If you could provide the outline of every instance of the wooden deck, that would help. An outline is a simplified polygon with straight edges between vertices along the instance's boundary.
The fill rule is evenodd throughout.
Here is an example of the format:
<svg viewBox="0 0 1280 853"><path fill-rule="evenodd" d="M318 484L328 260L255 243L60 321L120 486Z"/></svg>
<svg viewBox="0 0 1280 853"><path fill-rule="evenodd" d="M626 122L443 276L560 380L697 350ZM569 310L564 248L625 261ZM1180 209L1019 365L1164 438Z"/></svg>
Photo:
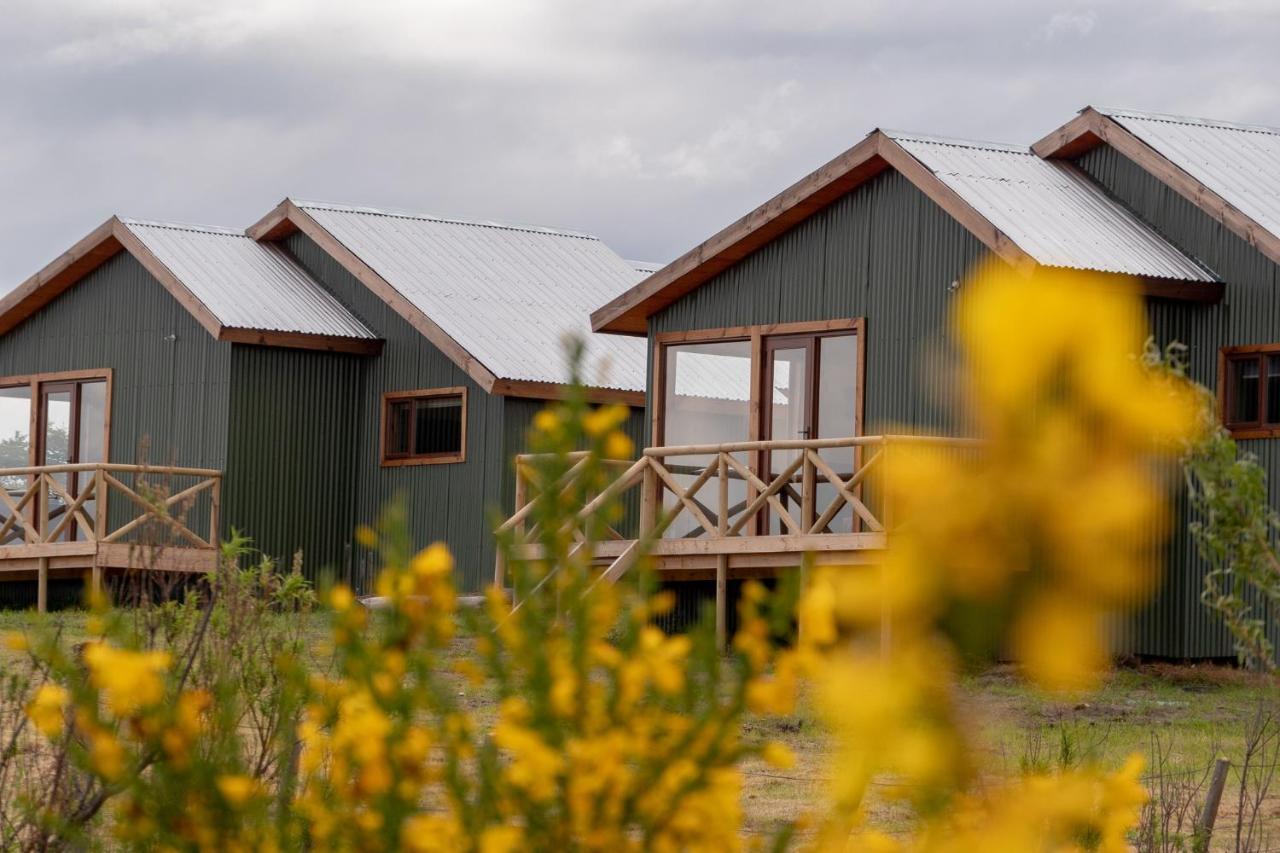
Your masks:
<svg viewBox="0 0 1280 853"><path fill-rule="evenodd" d="M639 514L632 538L612 532L610 540L587 544L605 582L617 581L635 565L647 541L651 566L663 581L715 580L718 625L721 636L725 625L725 588L729 579L770 577L801 566L807 555L812 565L878 564L894 528L893 510L868 482L895 449L907 446L935 448L942 452L972 452L979 442L961 438L883 435L804 440L754 441L719 444L646 448L636 461L612 463L620 473L580 513L584 519L605 503L639 490ZM585 463L582 454L574 454L571 466L558 482L547 486L529 481L537 457L523 456L517 460L516 511L498 530L516 533L516 560L536 560L542 556L533 528L527 529L534 493L547 488L564 489ZM506 567L500 558L495 573L496 584L504 585ZM848 458L851 470L839 472L833 457ZM702 492L714 489L714 496L705 499ZM761 477L766 465L775 473Z"/></svg>
<svg viewBox="0 0 1280 853"><path fill-rule="evenodd" d="M189 573L207 572L216 566L222 472L210 469L92 463L0 469L0 581L37 579L37 606L42 612L47 606L47 582L50 577L88 577L96 589L105 573L136 570Z"/></svg>

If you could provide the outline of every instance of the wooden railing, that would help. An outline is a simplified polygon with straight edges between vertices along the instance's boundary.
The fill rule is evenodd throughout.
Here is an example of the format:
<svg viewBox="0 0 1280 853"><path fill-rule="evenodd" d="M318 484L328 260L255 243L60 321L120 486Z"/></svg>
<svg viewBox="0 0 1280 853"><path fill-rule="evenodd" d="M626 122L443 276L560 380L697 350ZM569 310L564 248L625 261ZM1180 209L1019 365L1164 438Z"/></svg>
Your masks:
<svg viewBox="0 0 1280 853"><path fill-rule="evenodd" d="M932 447L947 451L972 449L979 444L974 439L890 435L801 440L756 441L647 448L635 462L610 462L621 472L581 509L577 519L584 521L606 503L639 489L639 504L632 534L626 538L611 529L610 537L626 541L621 550L596 545L596 550L611 559L600 579L610 583L631 569L647 541L651 553L661 556L714 555L724 561L729 555L766 552L797 554L812 551L884 547L884 533L893 526L892 508L879 497L873 501L864 489L871 474L883 465L893 448L909 445ZM513 531L518 542L531 543L537 531L526 527L533 509L533 494L546 488L563 489L586 467L585 454L576 454L569 469L553 484L531 483L528 472L537 469L535 456L517 457L516 512L498 528L499 532ZM839 453L847 458L850 470L841 473L831 457ZM538 546L531 544L517 554L523 558L538 558ZM702 492L713 481L717 482L715 498L702 499ZM502 585L506 566L499 560L495 580ZM673 535L673 525L683 518L689 526ZM838 519L848 529L832 530ZM777 473L761 475L766 465ZM735 503L733 492L743 495Z"/></svg>
<svg viewBox="0 0 1280 853"><path fill-rule="evenodd" d="M138 542L152 544L148 537L165 540L162 544L185 548L214 549L218 542L222 471L208 469L97 463L83 463L0 469L0 560L18 555L43 557L58 554L60 546L89 543L104 544ZM124 501L114 514L109 507L118 500ZM199 504L202 510L198 519L191 512Z"/></svg>

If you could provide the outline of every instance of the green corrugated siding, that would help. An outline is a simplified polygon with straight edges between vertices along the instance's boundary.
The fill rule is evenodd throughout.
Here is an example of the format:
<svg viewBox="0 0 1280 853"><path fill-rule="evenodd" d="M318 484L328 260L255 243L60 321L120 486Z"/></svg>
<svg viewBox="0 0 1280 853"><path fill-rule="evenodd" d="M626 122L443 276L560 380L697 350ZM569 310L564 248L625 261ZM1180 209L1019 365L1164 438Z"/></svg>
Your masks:
<svg viewBox="0 0 1280 853"><path fill-rule="evenodd" d="M1188 345L1191 376L1211 388L1216 387L1217 357L1220 346L1280 342L1280 267L1235 234L1109 146L1101 146L1078 159L1078 165L1179 247L1212 268L1227 284L1221 303L1205 305L1152 301L1149 311L1154 335L1161 344L1176 340ZM1231 639L1221 624L1198 600L1206 567L1196 553L1194 543L1186 533L1187 511L1185 500L1179 500L1178 533L1170 546L1169 581L1149 610L1134 624L1135 635L1129 639L1136 651L1179 657L1216 657L1233 655ZM1242 441L1242 448L1257 455L1267 472L1273 506L1280 496L1280 443L1271 439ZM1278 629L1274 618L1268 628L1274 639Z"/></svg>
<svg viewBox="0 0 1280 853"><path fill-rule="evenodd" d="M514 509L515 474L512 464L515 456L528 450L527 436L535 415L547 404L543 401L519 398L507 398L505 405L505 442L503 484L501 507L504 515L509 515ZM644 445L646 419L642 408L633 407L623 429L634 444L637 454ZM625 536L631 534L638 520L639 504L639 492L632 488L624 497L624 516L622 524L616 528Z"/></svg>
<svg viewBox="0 0 1280 853"><path fill-rule="evenodd" d="M356 517L356 461L358 444L361 356L238 345L232 351L229 433L230 437L224 504L224 519L255 540L253 545L288 569L295 553L302 551L304 574L314 579L327 570L339 577L345 568Z"/></svg>
<svg viewBox="0 0 1280 853"><path fill-rule="evenodd" d="M362 361L355 427L358 438L355 477L355 522L373 521L386 503L398 495L407 499L413 536L420 545L443 539L452 547L458 567L458 584L462 590L476 591L492 579L494 555L492 538L487 522L486 507L499 504L506 465L503 458L504 446L503 398L485 393L466 374L403 319L304 235L294 234L284 242L301 264L386 342L381 356ZM378 439L381 397L384 392L459 386L468 388L467 456L463 463L387 468L380 467ZM355 559L366 565L370 555L358 553Z"/></svg>
<svg viewBox="0 0 1280 853"><path fill-rule="evenodd" d="M128 253L119 253L29 319L0 338L0 376L66 370L113 368L110 461L120 463L140 462L223 469L226 459L228 392L232 346L214 340L174 298ZM0 601L26 606L34 594L34 585L0 583ZM113 522L122 521L129 507L117 499L110 504Z"/></svg>

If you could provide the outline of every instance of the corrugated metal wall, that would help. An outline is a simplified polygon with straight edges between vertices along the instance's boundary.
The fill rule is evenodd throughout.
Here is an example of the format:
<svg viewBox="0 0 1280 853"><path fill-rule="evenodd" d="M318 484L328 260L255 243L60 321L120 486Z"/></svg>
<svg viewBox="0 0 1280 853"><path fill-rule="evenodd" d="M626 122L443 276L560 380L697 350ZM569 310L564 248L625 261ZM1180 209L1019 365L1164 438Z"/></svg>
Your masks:
<svg viewBox="0 0 1280 853"><path fill-rule="evenodd" d="M416 330L304 235L294 234L284 244L300 263L387 343L380 357L363 360L356 409L358 448L355 463L355 514L352 524L375 521L382 507L399 494L407 500L413 535L421 546L440 539L449 543L457 560L459 589L475 592L492 579L494 551L485 508L499 503L505 478L503 398L486 394L461 369L429 343ZM380 465L378 439L381 397L384 392L447 387L462 386L468 389L466 459L463 463L384 468ZM356 561L368 561L369 555L357 551Z"/></svg>
<svg viewBox="0 0 1280 853"><path fill-rule="evenodd" d="M223 468L226 461L228 394L232 346L217 341L128 254L121 252L14 330L0 337L0 376L68 370L113 368L113 387L110 460L121 464L139 461L197 467ZM34 593L34 585L0 583L0 602L26 607ZM120 500L112 502L113 522L129 508Z"/></svg>
<svg viewBox="0 0 1280 853"><path fill-rule="evenodd" d="M650 333L763 323L867 317L865 422L867 434L902 428L930 432L950 431L945 401L953 394L947 369L935 369L946 360L945 320L951 301L949 285L963 278L984 256L986 247L897 172L884 173L728 269L650 319ZM1178 210L1168 234L1231 282L1255 282L1221 308L1154 302L1150 314L1157 338L1191 343L1197 378L1212 384L1218 334L1232 303L1255 324L1234 334L1233 343L1276 340L1275 307L1261 291L1273 286L1275 272L1254 251L1231 246L1232 236L1196 221L1190 210ZM1169 549L1169 571L1154 604L1120 631L1119 651L1174 657L1229 656L1231 646L1197 600L1203 568L1196 564L1182 514ZM1279 458L1264 441L1251 447L1268 461L1274 482ZM1180 198L1159 196L1158 206L1175 209ZM1132 206L1143 213L1142 199ZM1159 214L1147 217L1160 226Z"/></svg>
<svg viewBox="0 0 1280 853"><path fill-rule="evenodd" d="M542 401L519 398L507 398L505 402L504 419L506 433L505 442L503 484L501 509L505 515L514 510L514 497L515 477L512 462L517 454L527 452L528 446L527 437L535 415L547 404ZM616 529L625 536L632 534L638 521L640 492L632 488L624 497L624 520ZM646 419L642 408L632 408L630 416L623 429L635 445L637 453L644 445Z"/></svg>
<svg viewBox="0 0 1280 853"><path fill-rule="evenodd" d="M1223 300L1215 306L1153 301L1149 310L1154 335L1161 345L1175 340L1187 344L1192 377L1211 388L1216 387L1217 356L1220 346L1280 342L1280 267L1208 215L1110 147L1104 145L1080 157L1077 164L1178 246L1211 267L1227 284ZM1197 556L1194 543L1186 533L1187 511L1185 499L1179 501L1178 532L1171 543L1170 582L1145 616L1134 624L1133 644L1140 650L1159 649L1156 653L1184 657L1212 657L1233 655L1231 640L1219 621L1198 601L1206 566ZM1267 471L1272 505L1277 503L1280 478L1280 456L1275 439L1242 441L1241 448L1257 455ZM1278 629L1273 619L1269 632L1275 637Z"/></svg>
<svg viewBox="0 0 1280 853"><path fill-rule="evenodd" d="M327 571L340 578L346 567L356 516L356 461L358 453L360 382L363 369L362 357L330 353L238 345L232 351L228 457L224 503L226 521L252 538L256 548L276 559L287 571L296 552L302 551L304 572L312 579Z"/></svg>

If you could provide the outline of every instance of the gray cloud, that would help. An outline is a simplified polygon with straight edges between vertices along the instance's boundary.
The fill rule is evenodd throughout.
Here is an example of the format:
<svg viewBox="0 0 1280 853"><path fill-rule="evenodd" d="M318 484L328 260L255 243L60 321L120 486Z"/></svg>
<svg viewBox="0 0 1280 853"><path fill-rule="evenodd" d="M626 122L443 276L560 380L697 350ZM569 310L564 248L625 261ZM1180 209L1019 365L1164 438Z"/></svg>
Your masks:
<svg viewBox="0 0 1280 853"><path fill-rule="evenodd" d="M576 228L597 234L630 258L669 260L879 126L1028 143L1092 102L1280 125L1275 44L1280 43L1280 16L1270 2L1161 0L1073 3L820 0L751 3L703 0L602 3L573 0L536 2L269 0L155 3L150 0L6 0L0 3L0 182L9 203L0 208L0 292L24 279L110 214L245 226L286 195Z"/></svg>

